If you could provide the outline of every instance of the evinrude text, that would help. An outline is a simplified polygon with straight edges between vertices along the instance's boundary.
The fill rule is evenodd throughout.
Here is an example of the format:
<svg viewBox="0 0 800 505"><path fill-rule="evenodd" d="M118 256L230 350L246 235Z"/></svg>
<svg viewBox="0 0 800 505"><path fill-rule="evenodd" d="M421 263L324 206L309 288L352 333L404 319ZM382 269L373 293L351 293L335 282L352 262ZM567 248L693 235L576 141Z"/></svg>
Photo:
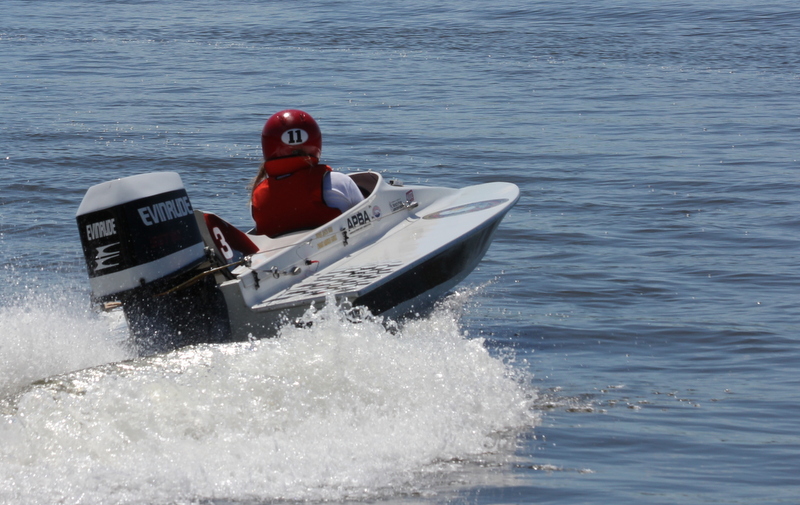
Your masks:
<svg viewBox="0 0 800 505"><path fill-rule="evenodd" d="M137 209L143 223L147 226L187 216L193 212L188 196L184 196L174 199L145 206Z"/></svg>
<svg viewBox="0 0 800 505"><path fill-rule="evenodd" d="M91 241L109 236L116 235L116 224L115 219L111 218L103 221L93 223L86 225L86 229L87 239Z"/></svg>

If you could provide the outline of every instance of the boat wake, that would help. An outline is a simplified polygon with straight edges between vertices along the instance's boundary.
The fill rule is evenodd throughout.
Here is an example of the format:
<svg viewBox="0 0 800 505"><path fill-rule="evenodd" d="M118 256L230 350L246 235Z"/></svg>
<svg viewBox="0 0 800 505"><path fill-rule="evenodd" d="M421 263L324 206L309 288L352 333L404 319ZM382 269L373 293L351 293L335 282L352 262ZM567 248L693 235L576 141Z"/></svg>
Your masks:
<svg viewBox="0 0 800 505"><path fill-rule="evenodd" d="M278 338L226 344L202 344L151 357L117 361L127 351L108 340L110 322L82 313L73 315L71 302L65 307L10 307L2 310L0 322L12 324L12 350L2 345L3 374L0 407L0 502L173 503L183 501L359 500L416 493L452 480L454 468L486 460L501 461L513 457L517 434L537 423L532 407L536 396L529 379L507 361L489 353L481 339L467 337L458 324L461 302L450 300L431 314L392 328L376 317L355 321L333 303L305 313L303 324L285 324ZM29 383L35 379L105 361L100 365ZM25 338L34 349L22 349ZM16 372L5 368L18 361Z"/></svg>
<svg viewBox="0 0 800 505"><path fill-rule="evenodd" d="M133 356L132 350L125 343L127 331L122 313L108 314L99 314L92 310L87 302L85 293L72 291L46 291L39 289L4 296L0 304L0 398L10 395L34 381L59 374L110 362L124 360Z"/></svg>

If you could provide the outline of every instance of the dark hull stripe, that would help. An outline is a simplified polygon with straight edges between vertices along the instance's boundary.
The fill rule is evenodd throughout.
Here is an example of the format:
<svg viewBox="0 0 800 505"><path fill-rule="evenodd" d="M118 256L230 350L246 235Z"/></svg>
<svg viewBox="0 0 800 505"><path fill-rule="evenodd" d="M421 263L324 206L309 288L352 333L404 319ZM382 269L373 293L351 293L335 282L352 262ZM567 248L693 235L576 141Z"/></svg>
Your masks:
<svg viewBox="0 0 800 505"><path fill-rule="evenodd" d="M353 304L357 306L366 306L375 315L393 308L459 276L466 276L475 267L487 250L493 235L503 216L501 215L483 227L475 230L469 235L465 236L458 244L450 247L372 291L354 300Z"/></svg>

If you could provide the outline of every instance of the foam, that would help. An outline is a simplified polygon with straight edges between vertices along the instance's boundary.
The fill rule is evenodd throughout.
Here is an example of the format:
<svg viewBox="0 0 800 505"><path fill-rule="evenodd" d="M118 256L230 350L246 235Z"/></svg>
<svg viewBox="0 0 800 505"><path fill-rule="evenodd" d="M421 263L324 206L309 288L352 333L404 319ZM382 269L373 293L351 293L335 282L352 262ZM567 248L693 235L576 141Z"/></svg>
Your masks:
<svg viewBox="0 0 800 505"><path fill-rule="evenodd" d="M57 502L171 503L183 500L343 500L411 493L439 478L443 467L489 454L502 458L513 454L517 432L537 422L531 407L536 393L507 362L488 353L481 340L463 336L453 309L443 309L392 332L378 321L351 322L341 310L331 307L306 314L310 327L285 326L277 339L186 348L164 355L101 366L57 377L29 389L7 402L0 424L0 501L22 503Z"/></svg>
<svg viewBox="0 0 800 505"><path fill-rule="evenodd" d="M131 351L123 344L124 320L121 314L98 314L92 310L85 295L62 290L47 293L38 289L33 291L24 290L12 299L5 299L0 307L0 397L11 394L34 381L54 375L131 357Z"/></svg>

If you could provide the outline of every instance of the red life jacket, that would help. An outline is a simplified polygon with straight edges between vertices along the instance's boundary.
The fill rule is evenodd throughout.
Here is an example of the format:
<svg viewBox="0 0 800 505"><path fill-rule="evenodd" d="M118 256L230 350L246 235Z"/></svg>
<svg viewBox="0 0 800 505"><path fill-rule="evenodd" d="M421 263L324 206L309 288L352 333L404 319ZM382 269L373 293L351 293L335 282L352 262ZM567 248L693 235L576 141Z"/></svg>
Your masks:
<svg viewBox="0 0 800 505"><path fill-rule="evenodd" d="M256 224L256 232L273 238L286 233L307 229L312 229L326 223L341 214L340 210L326 206L322 196L322 183L325 173L333 169L328 165L316 165L311 167L293 172L288 176L268 178L259 183L253 192L251 212Z"/></svg>

